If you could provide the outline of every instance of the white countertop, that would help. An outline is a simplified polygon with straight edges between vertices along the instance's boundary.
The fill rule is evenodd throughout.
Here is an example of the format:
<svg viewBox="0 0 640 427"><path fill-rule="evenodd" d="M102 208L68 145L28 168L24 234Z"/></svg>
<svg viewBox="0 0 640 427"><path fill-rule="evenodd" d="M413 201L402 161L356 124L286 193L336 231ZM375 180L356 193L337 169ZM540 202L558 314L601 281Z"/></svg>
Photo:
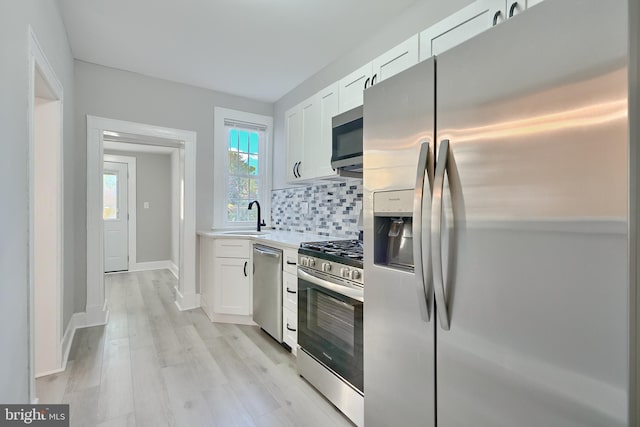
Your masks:
<svg viewBox="0 0 640 427"><path fill-rule="evenodd" d="M200 230L196 233L201 237L235 239L250 239L256 242L260 242L269 245L269 244L280 247L292 248L297 249L301 243L306 242L340 240L339 238L329 236L325 236L307 233L303 233L284 231L269 229L263 229L265 234L257 235L228 234L229 230ZM232 232L237 233L237 231Z"/></svg>

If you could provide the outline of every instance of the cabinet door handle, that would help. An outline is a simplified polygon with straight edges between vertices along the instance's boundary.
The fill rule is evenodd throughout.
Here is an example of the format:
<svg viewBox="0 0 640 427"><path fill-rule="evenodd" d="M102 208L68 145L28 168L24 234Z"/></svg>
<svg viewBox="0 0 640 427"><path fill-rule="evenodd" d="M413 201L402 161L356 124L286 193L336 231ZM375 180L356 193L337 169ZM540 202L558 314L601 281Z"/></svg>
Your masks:
<svg viewBox="0 0 640 427"><path fill-rule="evenodd" d="M298 292L290 290L288 287L286 289L287 293L295 294Z"/></svg>
<svg viewBox="0 0 640 427"><path fill-rule="evenodd" d="M300 167L302 162L300 161L298 162L297 163L296 167L297 177L300 178L301 178L301 174L299 170L299 166Z"/></svg>
<svg viewBox="0 0 640 427"><path fill-rule="evenodd" d="M294 177L298 178L297 177L296 172L295 173L295 168L297 164L297 162L296 162L293 167L292 170Z"/></svg>
<svg viewBox="0 0 640 427"><path fill-rule="evenodd" d="M513 17L516 9L518 5L518 3L516 0L510 7L508 17L509 15L509 18Z"/></svg>
<svg viewBox="0 0 640 427"><path fill-rule="evenodd" d="M245 277L249 276L247 274L247 269L248 261L245 261L243 269L244 275Z"/></svg>
<svg viewBox="0 0 640 427"><path fill-rule="evenodd" d="M375 75L373 76L371 81L371 85L372 87L375 83L376 77L377 79L377 74L373 74Z"/></svg>
<svg viewBox="0 0 640 427"><path fill-rule="evenodd" d="M364 88L365 89L367 88L370 80L369 76L365 81Z"/></svg>
<svg viewBox="0 0 640 427"><path fill-rule="evenodd" d="M286 263L289 265L296 265L297 263L295 261L293 262L287 260Z"/></svg>
<svg viewBox="0 0 640 427"><path fill-rule="evenodd" d="M497 25L499 17L501 16L501 11L497 11L494 15L493 20L493 26Z"/></svg>
<svg viewBox="0 0 640 427"><path fill-rule="evenodd" d="M296 330L298 329L294 329L290 328L289 323L287 323L286 326L287 330L294 332L298 331Z"/></svg>

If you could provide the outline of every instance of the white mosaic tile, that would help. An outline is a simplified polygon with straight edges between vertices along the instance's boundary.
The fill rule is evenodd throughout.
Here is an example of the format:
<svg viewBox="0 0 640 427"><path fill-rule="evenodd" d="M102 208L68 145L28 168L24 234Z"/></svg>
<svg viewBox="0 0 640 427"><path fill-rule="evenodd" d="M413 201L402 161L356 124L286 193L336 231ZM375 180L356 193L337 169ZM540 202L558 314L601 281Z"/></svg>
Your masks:
<svg viewBox="0 0 640 427"><path fill-rule="evenodd" d="M362 197L363 189L361 180L347 180L346 182L334 183L327 183L277 190L272 190L271 211L271 222L276 229L285 231L304 232L321 235L345 238L358 238L358 220L362 203ZM304 212L308 203L308 213Z"/></svg>

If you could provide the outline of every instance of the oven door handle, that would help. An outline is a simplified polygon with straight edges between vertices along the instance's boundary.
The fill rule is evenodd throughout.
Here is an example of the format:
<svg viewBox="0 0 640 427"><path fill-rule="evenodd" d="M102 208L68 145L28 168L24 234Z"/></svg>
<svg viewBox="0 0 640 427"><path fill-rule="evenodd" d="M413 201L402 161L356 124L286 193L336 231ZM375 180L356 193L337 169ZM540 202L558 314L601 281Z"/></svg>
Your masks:
<svg viewBox="0 0 640 427"><path fill-rule="evenodd" d="M298 269L298 278L304 280L321 287L361 302L364 302L364 293L362 288L356 286L352 286L342 283L338 283L326 278L321 278L311 274L299 268Z"/></svg>

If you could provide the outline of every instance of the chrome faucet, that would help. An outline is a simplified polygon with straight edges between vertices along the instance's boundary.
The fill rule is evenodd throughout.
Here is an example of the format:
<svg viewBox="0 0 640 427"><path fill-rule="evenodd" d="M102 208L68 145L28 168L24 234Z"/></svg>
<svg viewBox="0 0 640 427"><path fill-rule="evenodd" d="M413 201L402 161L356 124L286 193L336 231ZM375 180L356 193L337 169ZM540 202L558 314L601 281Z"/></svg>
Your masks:
<svg viewBox="0 0 640 427"><path fill-rule="evenodd" d="M266 225L266 224L263 219L262 221L261 218L261 208L259 202L256 200L250 202L248 206L248 210L252 210L252 206L255 204L257 207L257 225L256 229L258 232L261 231L261 227Z"/></svg>

